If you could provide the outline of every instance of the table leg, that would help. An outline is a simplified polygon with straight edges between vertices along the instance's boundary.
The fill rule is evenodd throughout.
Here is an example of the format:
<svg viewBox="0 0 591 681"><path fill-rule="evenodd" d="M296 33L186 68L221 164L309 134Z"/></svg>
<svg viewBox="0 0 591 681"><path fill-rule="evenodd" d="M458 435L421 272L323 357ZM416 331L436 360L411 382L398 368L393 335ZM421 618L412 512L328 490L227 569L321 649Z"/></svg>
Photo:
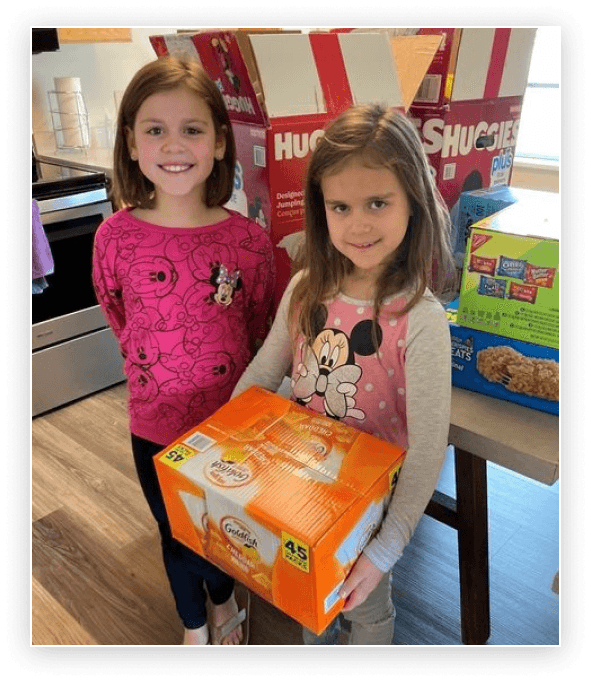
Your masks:
<svg viewBox="0 0 591 681"><path fill-rule="evenodd" d="M478 645L486 643L490 635L490 608L489 575L487 487L486 460L473 455L455 447L455 456L459 563L462 641L466 644Z"/></svg>

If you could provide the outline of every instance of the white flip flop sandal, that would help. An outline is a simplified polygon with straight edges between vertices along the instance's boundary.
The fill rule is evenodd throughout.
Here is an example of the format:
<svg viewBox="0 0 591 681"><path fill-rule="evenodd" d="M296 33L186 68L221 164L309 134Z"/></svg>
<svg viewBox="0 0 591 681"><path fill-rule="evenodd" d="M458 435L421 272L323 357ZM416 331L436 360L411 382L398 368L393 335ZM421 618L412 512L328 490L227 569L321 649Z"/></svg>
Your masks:
<svg viewBox="0 0 591 681"><path fill-rule="evenodd" d="M225 639L234 629L244 623L243 630L243 636L240 645L247 645L249 637L250 599L250 593L247 588L237 584L234 593L239 612L220 626L214 626L211 622L209 626L210 636L210 643L213 645L221 645L221 641Z"/></svg>

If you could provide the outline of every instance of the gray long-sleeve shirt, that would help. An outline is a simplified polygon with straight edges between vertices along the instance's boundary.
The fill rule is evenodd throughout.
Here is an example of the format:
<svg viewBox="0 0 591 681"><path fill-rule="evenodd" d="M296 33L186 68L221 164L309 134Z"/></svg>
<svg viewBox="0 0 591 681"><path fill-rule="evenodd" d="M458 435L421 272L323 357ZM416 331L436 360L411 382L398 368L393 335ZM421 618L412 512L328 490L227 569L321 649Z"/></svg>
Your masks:
<svg viewBox="0 0 591 681"><path fill-rule="evenodd" d="M344 407L352 417L342 419L362 430L373 432L387 439L396 440L382 424L394 422L401 433L397 444L407 444L407 454L396 488L378 532L365 547L364 554L384 573L392 568L409 542L437 484L448 441L451 392L451 349L449 327L442 306L428 290L421 300L401 319L389 323L380 316L380 326L385 330L378 358L375 351L370 358L358 356L355 360L371 378L370 382L346 383L346 389L333 392L348 395ZM234 389L233 397L254 384L276 392L293 365L291 389L310 367L302 368L301 357L293 357L293 345L288 333L287 312L297 274L287 288L266 341L250 364ZM343 295L326 304L328 311L326 328L332 327L327 336L328 340L344 331L346 340L352 344L353 335L344 317L371 318L372 302L354 300ZM386 300L383 314L387 314L389 308L403 305L403 295ZM393 333L394 342L387 343L391 326L397 326L397 336ZM384 421L385 414L400 414ZM377 370L382 370L381 379L376 380ZM398 385L392 385L398 375Z"/></svg>

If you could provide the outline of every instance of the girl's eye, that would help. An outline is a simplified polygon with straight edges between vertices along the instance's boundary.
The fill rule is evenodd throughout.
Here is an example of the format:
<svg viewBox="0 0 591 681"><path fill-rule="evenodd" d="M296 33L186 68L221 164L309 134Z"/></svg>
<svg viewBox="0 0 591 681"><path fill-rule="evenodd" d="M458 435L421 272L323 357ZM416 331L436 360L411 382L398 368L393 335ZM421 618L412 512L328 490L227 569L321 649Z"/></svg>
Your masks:
<svg viewBox="0 0 591 681"><path fill-rule="evenodd" d="M154 136L158 135L162 133L162 128L159 126L154 126L152 127L151 127L146 131L148 135Z"/></svg>
<svg viewBox="0 0 591 681"><path fill-rule="evenodd" d="M343 204L335 204L337 205L333 205L333 212L340 214L345 213L347 209L347 206Z"/></svg>
<svg viewBox="0 0 591 681"><path fill-rule="evenodd" d="M191 127L190 127L186 129L186 133L191 136L193 136L197 135L201 133L201 130L197 128Z"/></svg>
<svg viewBox="0 0 591 681"><path fill-rule="evenodd" d="M380 199L376 199L371 202L371 208L379 209L383 208L387 206L387 202Z"/></svg>

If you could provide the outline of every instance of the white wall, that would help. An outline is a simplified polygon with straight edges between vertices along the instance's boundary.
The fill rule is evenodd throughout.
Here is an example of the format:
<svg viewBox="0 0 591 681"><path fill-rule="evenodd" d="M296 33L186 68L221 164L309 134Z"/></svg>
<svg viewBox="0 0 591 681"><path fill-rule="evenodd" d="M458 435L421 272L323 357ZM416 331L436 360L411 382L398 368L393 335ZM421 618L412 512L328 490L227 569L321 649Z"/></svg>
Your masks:
<svg viewBox="0 0 591 681"><path fill-rule="evenodd" d="M47 52L32 56L32 127L34 134L41 131L52 132L52 125L47 92L54 89L53 77L77 77L81 79L82 90L87 106L91 128L104 127L105 115L115 120L115 108L114 91L123 91L136 71L146 63L155 59L156 55L148 40L150 35L176 32L177 28L166 27L132 28L132 43L122 43L63 44L58 52Z"/></svg>

